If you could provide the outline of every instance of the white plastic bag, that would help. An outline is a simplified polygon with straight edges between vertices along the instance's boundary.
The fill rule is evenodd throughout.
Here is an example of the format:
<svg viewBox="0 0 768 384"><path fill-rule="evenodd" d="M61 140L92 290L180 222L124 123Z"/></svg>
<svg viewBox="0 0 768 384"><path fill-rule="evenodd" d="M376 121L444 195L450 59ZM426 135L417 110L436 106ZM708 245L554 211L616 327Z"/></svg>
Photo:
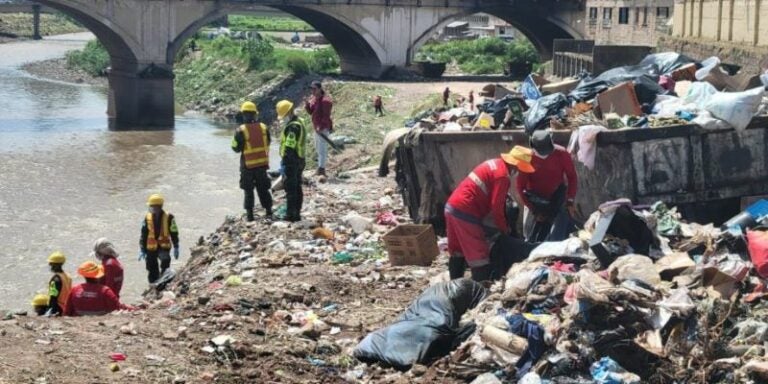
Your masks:
<svg viewBox="0 0 768 384"><path fill-rule="evenodd" d="M713 117L723 120L738 130L742 130L746 128L757 111L761 103L764 92L764 87L759 87L742 92L719 92L711 84L704 82L697 82L692 84L685 98L685 101L694 103L702 109L710 112Z"/></svg>

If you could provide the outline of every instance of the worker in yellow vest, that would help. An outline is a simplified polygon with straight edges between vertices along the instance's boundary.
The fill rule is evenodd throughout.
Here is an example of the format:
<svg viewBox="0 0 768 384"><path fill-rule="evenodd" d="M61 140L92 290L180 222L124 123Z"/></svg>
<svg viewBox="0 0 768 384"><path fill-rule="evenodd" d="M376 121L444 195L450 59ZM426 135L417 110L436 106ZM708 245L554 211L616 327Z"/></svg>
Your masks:
<svg viewBox="0 0 768 384"><path fill-rule="evenodd" d="M257 192L261 206L266 210L266 218L271 220L273 202L270 189L271 183L267 173L269 166L269 157L270 135L267 126L257 120L258 112L256 105L249 101L241 104L241 111L244 123L237 128L231 144L232 150L241 154L240 159L240 188L244 190L244 206L248 221L254 221L254 187Z"/></svg>
<svg viewBox="0 0 768 384"><path fill-rule="evenodd" d="M61 251L55 251L49 255L47 260L51 270L54 274L49 281L48 296L48 309L46 313L47 316L62 316L66 311L66 306L71 290L71 278L67 273L63 271L63 265L67 259Z"/></svg>
<svg viewBox="0 0 768 384"><path fill-rule="evenodd" d="M152 284L170 267L171 259L170 253L173 247L173 254L175 259L178 259L180 254L178 229L173 215L163 210L164 198L158 194L153 194L148 199L147 203L149 210L142 222L140 242L140 248L139 261L145 260L149 283Z"/></svg>
<svg viewBox="0 0 768 384"><path fill-rule="evenodd" d="M285 174L284 188L286 193L286 220L292 222L296 222L301 220L300 215L303 202L302 177L305 166L306 128L303 121L295 114L294 105L290 100L281 100L276 105L276 110L278 118L283 121L284 125L281 137L280 153Z"/></svg>

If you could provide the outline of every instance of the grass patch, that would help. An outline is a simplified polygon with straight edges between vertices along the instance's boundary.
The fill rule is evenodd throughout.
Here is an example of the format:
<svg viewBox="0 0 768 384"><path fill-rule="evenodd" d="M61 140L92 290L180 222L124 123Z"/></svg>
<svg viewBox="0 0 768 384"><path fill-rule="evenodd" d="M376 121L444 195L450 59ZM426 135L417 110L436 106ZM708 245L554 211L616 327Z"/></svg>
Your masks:
<svg viewBox="0 0 768 384"><path fill-rule="evenodd" d="M527 39L519 39L512 42L507 42L498 38L482 38L473 40L460 40L428 44L423 46L417 55L417 59L457 64L463 72L478 75L503 73L508 63L530 63L536 65L539 61L538 54L532 44Z"/></svg>
<svg viewBox="0 0 768 384"><path fill-rule="evenodd" d="M221 36L213 40L197 39L195 45L199 50L193 54L180 52L175 68L176 77L175 81L177 101L183 105L190 105L202 101L216 100L215 104L225 105L237 101L252 90L282 75L291 73L301 75L311 72L322 73L330 73L338 70L339 60L334 51L328 48L313 51L289 49L275 46L268 40L235 40Z"/></svg>
<svg viewBox="0 0 768 384"><path fill-rule="evenodd" d="M292 32L296 31L301 32L314 31L313 27L302 20L290 17L247 16L243 15L230 15L228 21L230 30L239 31L255 30L260 31L273 31Z"/></svg>
<svg viewBox="0 0 768 384"><path fill-rule="evenodd" d="M72 19L62 14L58 13L50 14L44 13L40 15L40 33L44 36L88 31L87 29L80 25ZM13 13L11 14L0 14L0 32L11 34L22 37L33 37L33 15L30 13Z"/></svg>
<svg viewBox="0 0 768 384"><path fill-rule="evenodd" d="M66 54L67 65L69 68L82 70L95 77L106 75L106 70L110 64L110 57L103 45L97 40L90 40L82 50L71 51Z"/></svg>

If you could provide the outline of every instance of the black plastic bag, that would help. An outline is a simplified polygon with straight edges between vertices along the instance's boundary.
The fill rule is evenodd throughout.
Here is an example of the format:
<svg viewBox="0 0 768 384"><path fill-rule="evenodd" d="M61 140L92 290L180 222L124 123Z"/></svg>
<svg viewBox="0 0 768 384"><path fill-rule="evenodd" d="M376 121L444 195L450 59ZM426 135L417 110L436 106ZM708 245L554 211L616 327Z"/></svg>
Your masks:
<svg viewBox="0 0 768 384"><path fill-rule="evenodd" d="M475 307L487 296L488 292L481 284L469 279L459 279L440 283L426 289L393 324L369 334L359 343L353 353L354 357L365 363L380 363L405 372L415 363L427 364L449 353L475 332L475 324L471 323L463 327L458 326L461 317L466 311Z"/></svg>
<svg viewBox="0 0 768 384"><path fill-rule="evenodd" d="M500 99L491 101L487 101L479 105L478 108L480 112L484 112L490 114L493 118L496 128L501 128L507 112L511 106L524 110L526 107L523 99L518 96L509 94Z"/></svg>
<svg viewBox="0 0 768 384"><path fill-rule="evenodd" d="M559 116L564 113L564 109L569 106L569 101L561 92L549 95L537 99L533 104L525 117L525 132L530 136L534 131L544 129L548 126L550 118L554 116Z"/></svg>
<svg viewBox="0 0 768 384"><path fill-rule="evenodd" d="M658 83L659 75L658 65L647 65L639 66L627 66L614 68L604 72L595 78L582 80L576 88L570 92L569 97L576 101L588 101L593 99L600 93L614 86L631 80L635 85L635 91L638 97L639 103L653 103L657 95L666 92Z"/></svg>
<svg viewBox="0 0 768 384"><path fill-rule="evenodd" d="M660 72L660 74L668 74L688 64L697 62L691 58L675 52L663 52L661 53L649 54L637 65L643 66L656 65Z"/></svg>

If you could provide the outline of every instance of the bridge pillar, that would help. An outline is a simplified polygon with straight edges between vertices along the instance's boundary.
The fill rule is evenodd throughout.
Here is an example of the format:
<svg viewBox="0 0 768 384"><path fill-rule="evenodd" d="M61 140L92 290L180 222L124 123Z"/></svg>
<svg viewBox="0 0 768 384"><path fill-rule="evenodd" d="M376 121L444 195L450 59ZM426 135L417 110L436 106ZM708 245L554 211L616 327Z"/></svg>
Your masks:
<svg viewBox="0 0 768 384"><path fill-rule="evenodd" d="M166 64L160 65L151 64L138 71L124 70L110 70L108 76L110 87L108 111L110 129L117 130L146 129L168 129L174 127L174 89L172 68Z"/></svg>
<svg viewBox="0 0 768 384"><path fill-rule="evenodd" d="M40 32L40 21L41 5L37 4L32 4L33 16L33 39L38 40L42 39Z"/></svg>

